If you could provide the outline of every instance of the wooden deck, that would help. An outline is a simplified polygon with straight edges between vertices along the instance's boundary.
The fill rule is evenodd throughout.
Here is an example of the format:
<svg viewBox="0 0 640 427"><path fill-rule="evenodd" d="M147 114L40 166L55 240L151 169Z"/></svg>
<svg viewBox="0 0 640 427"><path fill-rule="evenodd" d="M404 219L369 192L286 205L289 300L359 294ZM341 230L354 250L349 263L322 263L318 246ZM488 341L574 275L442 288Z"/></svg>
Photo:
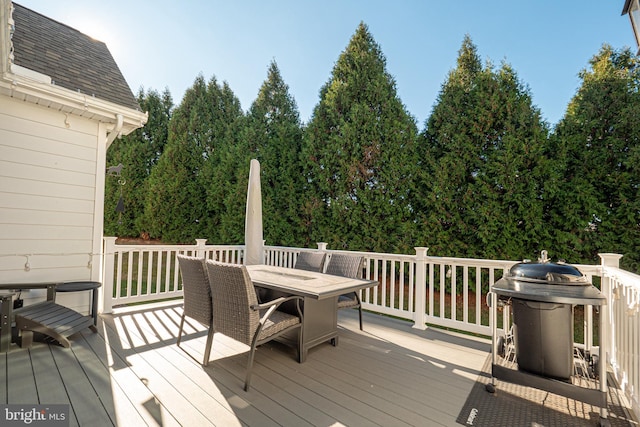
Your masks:
<svg viewBox="0 0 640 427"><path fill-rule="evenodd" d="M343 310L340 314L339 346L321 345L310 350L305 364L296 363L294 350L278 343L265 344L257 350L251 391L242 391L248 348L219 334L215 336L210 365L204 369L200 364L206 337L205 328L194 322L189 323L183 345L193 358L175 345L182 302L172 304L144 305L101 317L97 335L88 329L71 337L71 349L35 342L31 350L23 350L13 344L10 352L0 357L0 403L70 404L70 425L87 426L273 426L404 426L459 425L460 414L489 354L489 341L458 336L433 329L422 331L414 329L406 322L365 313L365 332L358 330L357 311ZM587 419L585 425L595 425Z"/></svg>

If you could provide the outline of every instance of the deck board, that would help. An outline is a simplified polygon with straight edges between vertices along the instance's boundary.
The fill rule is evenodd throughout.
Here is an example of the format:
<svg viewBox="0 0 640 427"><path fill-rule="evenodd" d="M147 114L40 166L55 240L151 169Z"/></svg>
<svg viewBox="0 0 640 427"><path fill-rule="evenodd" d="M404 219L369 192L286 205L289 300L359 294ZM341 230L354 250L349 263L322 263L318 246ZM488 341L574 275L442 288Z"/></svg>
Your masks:
<svg viewBox="0 0 640 427"><path fill-rule="evenodd" d="M153 396L131 369L128 363L112 350L104 339L110 335L105 332L106 326L101 321L100 326L102 330L101 334L83 333L84 342L93 353L97 362L103 366L106 378L111 384L111 393L115 414L116 425L120 426L129 425L156 425L162 418L160 413L148 410L149 405L144 406L146 402L153 401ZM77 340L72 348L76 348ZM178 425L175 419L173 425ZM170 422L164 425L171 425Z"/></svg>
<svg viewBox="0 0 640 427"><path fill-rule="evenodd" d="M31 357L28 351L26 353L20 352L9 352L6 358L7 382L10 386L7 387L7 403L38 403L39 401L37 388L31 363Z"/></svg>
<svg viewBox="0 0 640 427"><path fill-rule="evenodd" d="M194 423L198 422L203 424L189 424L193 425L208 425L206 420L198 411L191 411L191 405L180 395L178 390L170 386L154 367L149 365L141 354L136 352L134 348L123 347L119 330L124 331L128 341L135 345L140 332L136 331L136 325L131 325L131 330L122 329L122 325L116 325L114 329L108 326L103 329L108 337L112 353L126 362L133 375L132 380L138 382L144 392L143 396L136 402L139 413L146 413L161 425L180 425L181 421L185 423ZM150 351L146 345L141 346L141 352Z"/></svg>
<svg viewBox="0 0 640 427"><path fill-rule="evenodd" d="M33 348L29 351L33 372L33 376L38 390L46 390L51 394L51 398L46 402L49 404L70 404L70 402L64 382L63 378L61 377L52 355L51 349L47 346L38 346ZM70 406L69 417L69 426L79 426L77 418L73 410L73 406Z"/></svg>
<svg viewBox="0 0 640 427"><path fill-rule="evenodd" d="M65 351L65 349L57 346L50 346L51 351L56 366L65 385L66 392L73 409L78 425L85 426L90 424L104 426L114 425L110 415L102 403L101 398L87 376L83 368L72 351ZM54 403L49 401L57 395L53 394L45 402L41 400L41 403Z"/></svg>
<svg viewBox="0 0 640 427"><path fill-rule="evenodd" d="M420 426L431 425L454 426L488 357L489 341L443 332L435 329L417 330L405 321L365 313L364 331L359 330L356 310L340 311L338 347L323 344L311 349L304 364L297 363L295 350L278 342L267 343L257 349L250 392L243 391L248 347L220 334L215 335L209 365L201 366L206 336L205 327L187 318L181 349L176 344L182 304L145 305L100 317L97 334L87 329L71 337L71 349L35 341L32 349L21 349L13 343L9 353L0 356L0 403L70 403L71 425L162 426ZM581 403L567 401L567 413Z"/></svg>

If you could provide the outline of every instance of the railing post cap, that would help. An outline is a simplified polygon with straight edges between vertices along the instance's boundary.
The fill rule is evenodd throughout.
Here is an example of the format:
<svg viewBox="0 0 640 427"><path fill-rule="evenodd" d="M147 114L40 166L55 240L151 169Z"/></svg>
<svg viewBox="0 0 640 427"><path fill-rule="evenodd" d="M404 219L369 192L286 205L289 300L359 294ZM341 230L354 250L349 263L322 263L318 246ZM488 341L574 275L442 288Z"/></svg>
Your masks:
<svg viewBox="0 0 640 427"><path fill-rule="evenodd" d="M615 267L619 267L619 261L623 256L624 255L613 253L599 253L598 255L600 256L601 260L601 265L606 266Z"/></svg>
<svg viewBox="0 0 640 427"><path fill-rule="evenodd" d="M416 255L422 256L426 256L429 248L427 247L414 247L415 252L416 250Z"/></svg>

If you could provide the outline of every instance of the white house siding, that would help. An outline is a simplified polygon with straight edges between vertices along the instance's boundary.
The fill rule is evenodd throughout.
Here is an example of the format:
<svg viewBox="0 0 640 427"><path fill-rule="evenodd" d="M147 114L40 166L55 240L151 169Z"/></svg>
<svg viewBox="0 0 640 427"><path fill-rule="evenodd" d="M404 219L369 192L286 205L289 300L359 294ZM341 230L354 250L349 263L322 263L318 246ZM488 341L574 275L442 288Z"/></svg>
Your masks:
<svg viewBox="0 0 640 427"><path fill-rule="evenodd" d="M106 137L106 131L98 122L5 97L0 97L0 283L18 283L87 280L99 280L100 274L99 256L100 246L95 243L102 234L102 204L101 200L104 182L104 149L98 141ZM58 302L83 311L88 307L88 292L72 294L58 294ZM42 291L29 291L22 294L27 304L44 298ZM97 176L98 167L103 176ZM24 267L28 261L29 269Z"/></svg>

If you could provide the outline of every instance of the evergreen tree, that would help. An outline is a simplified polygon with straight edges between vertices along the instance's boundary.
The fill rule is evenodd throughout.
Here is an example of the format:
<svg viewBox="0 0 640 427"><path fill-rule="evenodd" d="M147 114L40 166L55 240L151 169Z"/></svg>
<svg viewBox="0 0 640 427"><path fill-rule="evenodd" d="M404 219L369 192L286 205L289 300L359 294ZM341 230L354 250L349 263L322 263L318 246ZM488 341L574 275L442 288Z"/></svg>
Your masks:
<svg viewBox="0 0 640 427"><path fill-rule="evenodd" d="M417 182L414 202L420 226L420 243L431 248L433 253L449 256L516 259L530 256L544 248L550 241L543 222L543 204L541 199L547 174L543 151L548 131L537 108L533 106L529 91L520 83L514 70L505 63L496 72L490 64L483 68L475 46L467 34L463 41L455 69L451 71L439 94L438 99L421 135L420 156L421 174Z"/></svg>
<svg viewBox="0 0 640 427"><path fill-rule="evenodd" d="M207 190L212 186L225 185L210 180L210 171L204 172L206 163L216 164L219 145L225 143L229 118L242 115L237 99L231 94L227 86L221 87L213 77L208 85L200 75L187 91L180 105L175 109L169 125L169 133L167 146L150 176L150 188L145 203L147 219L151 236L161 238L164 242L192 243L195 238L208 237L209 223L216 220L216 216L207 205Z"/></svg>
<svg viewBox="0 0 640 427"><path fill-rule="evenodd" d="M315 108L304 138L302 156L306 185L306 194L302 212L304 223L309 231L310 244L321 241L327 242L331 248L373 251L406 251L414 246L411 230L412 215L409 197L409 183L413 177L415 140L417 132L415 121L397 96L395 80L386 70L386 61L365 24L361 23L333 68L332 76L320 91L320 102Z"/></svg>
<svg viewBox="0 0 640 427"><path fill-rule="evenodd" d="M640 122L637 115L640 110L640 74L637 56L633 55L628 48L617 51L605 44L590 62L590 67L580 73L582 84L568 106L567 112L557 126L550 150L557 163L557 168L561 176L556 197L550 207L554 229L558 230L557 242L571 242L560 246L568 249L563 255L567 260L593 263L599 261L597 253L610 252L625 254L621 264L636 271L639 265L640 225L640 179L638 161L640 137Z"/></svg>
<svg viewBox="0 0 640 427"><path fill-rule="evenodd" d="M227 244L242 244L244 240L244 201L241 208L238 201L246 196L246 184L243 194L238 194L239 158L242 154L237 149L244 124L244 115L239 101L229 86L225 81L221 86L212 81L209 86L209 101L212 107L212 114L213 120L211 127L215 142L207 151L202 175L199 180L204 191L204 200L207 210L207 217L205 235L210 243Z"/></svg>
<svg viewBox="0 0 640 427"><path fill-rule="evenodd" d="M161 96L156 90L145 91L141 88L137 96L140 107L148 113L148 120L145 126L124 137L116 139L109 148L107 152L107 165L115 166L121 163L123 167L120 176L106 176L104 226L105 234L122 237L131 237L146 236L147 229L144 223L144 202L148 189L148 180L151 170L157 163L167 141L168 133L168 126L173 106L173 101L167 88ZM122 202L123 212L116 211L119 202Z"/></svg>
<svg viewBox="0 0 640 427"><path fill-rule="evenodd" d="M238 206L237 210L231 216L244 218L244 212L250 159L255 158L261 162L261 182L264 236L269 245L289 246L302 245L306 242L300 227L300 215L299 211L300 193L303 188L303 180L299 157L302 141L302 128L296 104L283 79L274 60L269 66L268 75L248 113L240 147L233 158L241 162L236 169L242 175L237 178L238 186L236 194L244 197L234 203L230 200L227 206Z"/></svg>

